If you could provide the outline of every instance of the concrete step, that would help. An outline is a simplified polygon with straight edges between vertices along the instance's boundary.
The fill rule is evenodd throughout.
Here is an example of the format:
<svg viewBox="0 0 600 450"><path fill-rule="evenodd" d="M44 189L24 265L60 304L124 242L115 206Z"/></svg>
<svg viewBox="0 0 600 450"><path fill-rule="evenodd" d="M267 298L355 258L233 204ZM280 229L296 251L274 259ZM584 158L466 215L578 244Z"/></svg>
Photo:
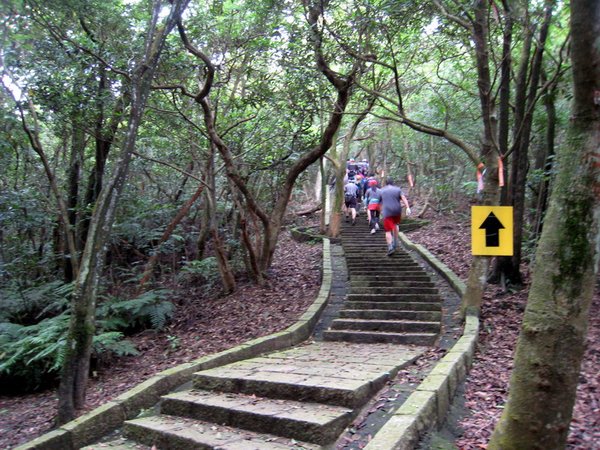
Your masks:
<svg viewBox="0 0 600 450"><path fill-rule="evenodd" d="M371 332L348 330L326 330L323 334L324 341L341 341L366 344L381 343L388 343L408 345L433 345L437 339L438 333L405 333L379 332Z"/></svg>
<svg viewBox="0 0 600 450"><path fill-rule="evenodd" d="M422 333L439 333L440 329L440 322L431 322L400 320L384 320L366 319L362 318L358 319L344 319L340 318L333 321L331 325L331 330L350 330L374 332L409 333L417 332Z"/></svg>
<svg viewBox="0 0 600 450"><path fill-rule="evenodd" d="M339 314L340 318L357 319L386 320L407 320L431 322L439 322L441 319L441 311L425 311L403 310L368 309L342 309Z"/></svg>
<svg viewBox="0 0 600 450"><path fill-rule="evenodd" d="M431 288L435 287L435 283L431 281L415 280L407 279L409 280L389 280L385 281L379 280L357 280L353 278L350 281L350 285L352 288L357 287L390 287L403 288L412 287L427 288Z"/></svg>
<svg viewBox="0 0 600 450"><path fill-rule="evenodd" d="M366 301L373 302L384 302L388 301L393 302L412 302L425 303L429 302L434 303L440 303L441 299L439 295L435 294L409 294L398 293L394 294L347 294L347 301L354 302L362 302Z"/></svg>
<svg viewBox="0 0 600 450"><path fill-rule="evenodd" d="M358 254L369 254L369 251L384 248L382 249L387 249L387 242L383 239L376 241L372 239L368 240L365 242L361 242L361 238L352 238L342 238L342 244L344 251L356 252ZM397 249L397 253L405 255L409 253L400 246Z"/></svg>
<svg viewBox="0 0 600 450"><path fill-rule="evenodd" d="M231 450L271 450L304 449L318 450L322 446L281 437L271 434L263 434L234 428L212 423L186 418L164 415L158 415L149 417L134 419L124 423L124 432L126 436L146 445L163 450L203 450L208 449Z"/></svg>
<svg viewBox="0 0 600 450"><path fill-rule="evenodd" d="M262 433L275 432L279 436L324 445L335 440L353 418L353 411L347 408L329 405L267 398L235 393L227 393L192 390L167 395L162 398L161 413L170 415L208 421Z"/></svg>
<svg viewBox="0 0 600 450"><path fill-rule="evenodd" d="M438 289L434 287L421 287L409 286L405 287L391 286L364 287L363 285L355 285L351 286L350 293L353 294L396 294L394 293L411 294L439 295Z"/></svg>
<svg viewBox="0 0 600 450"><path fill-rule="evenodd" d="M346 261L346 267L374 269L384 272L387 269L393 270L394 269L401 268L409 270L417 270L424 271L423 267L417 263L413 261L408 260L404 261L391 257L386 257L385 259L381 259L375 262L359 261Z"/></svg>
<svg viewBox="0 0 600 450"><path fill-rule="evenodd" d="M382 258L378 255L366 254L364 252L360 253L345 253L345 257L347 262L362 262L377 263L382 261ZM414 258L407 254L397 253L394 256L393 260L402 260L408 262L415 262Z"/></svg>
<svg viewBox="0 0 600 450"><path fill-rule="evenodd" d="M376 309L389 311L390 310L405 311L403 310L416 311L441 311L441 303L437 302L396 302L388 301L384 302L368 301L349 301L345 303L345 309L348 310Z"/></svg>
<svg viewBox="0 0 600 450"><path fill-rule="evenodd" d="M425 272L410 274L401 272L387 273L383 274L372 270L370 273L357 273L353 274L351 280L352 282L373 281L381 281L385 282L400 281L431 281L431 277Z"/></svg>
<svg viewBox="0 0 600 450"><path fill-rule="evenodd" d="M321 342L316 342L308 345L270 354L268 358L254 358L199 372L194 375L193 384L196 389L255 395L261 397L321 403L352 408L360 406L387 381L397 366L405 361L406 349L388 345L382 351L377 365L369 363L376 348L367 349L343 343L336 344ZM398 354L394 359L387 361L393 354ZM387 365L382 365L381 360L382 356ZM363 360L358 360L364 352Z"/></svg>
<svg viewBox="0 0 600 450"><path fill-rule="evenodd" d="M421 275L425 273L421 268L413 267L405 267L400 265L392 266L380 267L374 266L370 267L362 266L348 266L347 270L350 277L353 275L368 274L386 273L391 274L400 274L404 275L417 276Z"/></svg>

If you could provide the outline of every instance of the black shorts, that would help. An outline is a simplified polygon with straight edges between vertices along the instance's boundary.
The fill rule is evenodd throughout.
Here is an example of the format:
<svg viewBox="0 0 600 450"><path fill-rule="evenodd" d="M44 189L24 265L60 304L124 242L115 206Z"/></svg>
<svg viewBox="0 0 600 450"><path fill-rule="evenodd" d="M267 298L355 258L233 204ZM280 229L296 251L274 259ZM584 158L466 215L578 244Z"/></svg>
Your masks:
<svg viewBox="0 0 600 450"><path fill-rule="evenodd" d="M356 208L357 204L357 200L356 197L345 197L345 206L349 208Z"/></svg>

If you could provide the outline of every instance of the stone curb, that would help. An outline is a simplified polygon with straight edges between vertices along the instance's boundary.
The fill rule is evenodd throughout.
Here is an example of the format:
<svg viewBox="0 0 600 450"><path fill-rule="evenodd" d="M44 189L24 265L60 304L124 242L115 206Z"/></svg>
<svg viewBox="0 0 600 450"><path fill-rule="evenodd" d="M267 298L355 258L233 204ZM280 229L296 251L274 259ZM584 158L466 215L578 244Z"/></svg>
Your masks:
<svg viewBox="0 0 600 450"><path fill-rule="evenodd" d="M254 357L264 353L290 347L306 340L312 333L329 299L332 281L332 265L330 243L329 239L323 237L323 271L320 291L313 303L295 324L280 332L252 340L230 349L212 355L208 355L188 363L185 363L163 371L103 405L35 439L15 448L15 450L55 450L78 449L94 442L122 425L124 421L135 417L144 409L150 408L158 402L161 396L190 381L195 372L212 368Z"/></svg>
<svg viewBox="0 0 600 450"><path fill-rule="evenodd" d="M442 359L435 366L429 374L364 448L364 450L413 450L418 444L419 440L429 430L440 427L443 423L457 388L465 379L472 364L477 342L479 327L479 317L472 315L467 315L462 336ZM405 246L415 251L433 267L442 277L446 279L460 296L464 295L466 285L450 269L422 246L411 242L404 233L400 233L400 239Z"/></svg>

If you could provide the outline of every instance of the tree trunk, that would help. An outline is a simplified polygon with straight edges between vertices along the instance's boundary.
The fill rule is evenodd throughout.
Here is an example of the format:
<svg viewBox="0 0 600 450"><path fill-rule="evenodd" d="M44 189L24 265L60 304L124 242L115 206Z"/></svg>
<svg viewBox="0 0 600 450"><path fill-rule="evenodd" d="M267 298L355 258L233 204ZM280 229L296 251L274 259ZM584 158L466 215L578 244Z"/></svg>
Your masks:
<svg viewBox="0 0 600 450"><path fill-rule="evenodd" d="M328 196L327 194L329 189L327 173L326 164L326 159L321 156L320 161L319 168L321 176L321 187L320 185L321 193L320 195L321 199L321 210L320 225L319 229L321 234L325 234L327 230L327 213L328 207L330 210L330 205L328 205Z"/></svg>
<svg viewBox="0 0 600 450"><path fill-rule="evenodd" d="M162 27L158 22L162 4L155 2L143 56L136 66L130 79L131 105L127 129L122 148L110 181L102 190L96 204L90 223L90 227L76 280L71 302L72 313L67 338L65 360L62 368L60 385L58 392L59 398L57 420L59 425L74 418L77 410L84 406L93 338L95 331L94 321L96 300L98 289L106 254L106 246L114 220L118 201L127 177L131 155L135 148L137 134L150 90L152 80L158 64L166 38L187 4L187 0L172 0L171 11Z"/></svg>
<svg viewBox="0 0 600 450"><path fill-rule="evenodd" d="M156 246L156 251L149 259L145 266L139 285L139 289L141 292L145 284L149 281L152 276L154 268L160 254L159 249L160 245L167 241L177 226L189 212L190 209L204 191L205 185L201 182L194 193L179 210L175 217L174 217L166 228Z"/></svg>
<svg viewBox="0 0 600 450"><path fill-rule="evenodd" d="M350 99L351 91L356 77L362 67L362 62L358 61L347 76L342 76L331 69L325 60L322 48L322 37L318 23L321 17L323 5L306 5L308 9L307 18L309 22L312 42L314 49L318 69L327 79L335 89L337 96L334 106L326 127L321 136L320 142L301 156L289 169L275 205L270 215L263 210L236 167L231 151L216 130L215 113L210 101L209 96L214 79L215 67L208 57L189 42L182 24L178 24L180 36L186 48L203 62L206 68L206 80L200 92L193 97L202 108L206 130L210 140L219 152L224 162L227 175L244 197L249 211L261 220L264 235L262 248L259 255L259 269L264 272L270 267L284 216L295 182L299 175L328 151L341 124L346 107Z"/></svg>
<svg viewBox="0 0 600 450"><path fill-rule="evenodd" d="M80 218L77 233L78 249L83 250L88 232L93 208L103 186L104 175L106 164L111 147L119 126L123 119L124 111L128 103L128 96L123 96L118 102L105 132L104 128L105 124L104 99L108 95L106 68L101 66L99 76L97 117L94 131L95 135L95 151L94 166L89 176L83 206L82 218Z"/></svg>
<svg viewBox="0 0 600 450"><path fill-rule="evenodd" d="M537 97L545 44L552 16L553 2L548 0L546 3L544 19L539 34L531 63L531 70L528 76L530 52L528 44L524 46L517 87L515 122L515 141L513 145L513 160L509 200L509 204L513 206L513 233L514 251L512 256L498 257L498 270L506 277L506 281L514 286L522 286L522 276L520 272L525 210L525 196L529 157L530 138L533 119L533 112ZM526 43L531 43L533 33L528 33Z"/></svg>
<svg viewBox="0 0 600 450"><path fill-rule="evenodd" d="M483 124L483 136L481 150L481 160L487 169L481 205L497 205L499 198L497 149L493 146L497 131L497 125L494 112L494 105L492 97L489 65L487 16L488 10L487 2L478 0L475 5L475 19L473 23L473 38L475 45L478 78L479 96L481 105ZM474 256L467 280L466 290L461 303L461 315L473 313L478 314L480 309L490 260L489 256Z"/></svg>
<svg viewBox="0 0 600 450"><path fill-rule="evenodd" d="M600 38L600 3L596 0L572 0L571 5L572 57L574 88L573 112L566 142L558 151L560 169L550 200L550 205L537 252L532 284L516 351L508 401L501 418L490 440L489 449L538 449L551 450L565 448L574 403L581 361L585 345L589 309L596 281L600 240L600 85L600 50L596 44Z"/></svg>
<svg viewBox="0 0 600 450"><path fill-rule="evenodd" d="M539 183L535 187L534 191L535 195L535 203L530 206L534 213L531 222L535 241L537 241L543 229L543 221L546 213L549 193L550 180L553 166L555 150L554 151L555 142L557 114L556 113L555 98L556 82L549 90L544 97L544 104L547 118L546 125L545 143L541 146L540 153L536 159L536 168L542 170L542 177Z"/></svg>
<svg viewBox="0 0 600 450"><path fill-rule="evenodd" d="M77 210L79 202L79 187L81 179L81 171L83 159L83 154L85 146L85 135L83 126L74 116L71 121L72 125L70 160L68 178L68 192L67 203L69 224L68 225L70 230L74 235L77 228L78 217ZM73 281L74 272L71 260L70 254L65 254L64 267L64 280L69 283Z"/></svg>

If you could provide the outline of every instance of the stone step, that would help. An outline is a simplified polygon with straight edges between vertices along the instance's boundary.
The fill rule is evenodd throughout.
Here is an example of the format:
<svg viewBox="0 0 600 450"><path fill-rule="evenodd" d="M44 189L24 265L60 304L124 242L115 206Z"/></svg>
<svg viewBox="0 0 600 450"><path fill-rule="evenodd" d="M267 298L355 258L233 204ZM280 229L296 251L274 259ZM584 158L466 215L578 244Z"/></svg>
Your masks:
<svg viewBox="0 0 600 450"><path fill-rule="evenodd" d="M419 270L424 271L423 267L417 263L411 260L401 260L391 257L386 257L385 259L381 259L372 262L368 261L347 261L346 264L347 267L360 267L372 269L377 269L383 271L387 268L393 269L396 268L403 268L415 270Z"/></svg>
<svg viewBox="0 0 600 450"><path fill-rule="evenodd" d="M349 301L345 303L345 309L350 310L357 309L355 310L369 309L390 311L391 310L403 311L407 310L412 311L442 311L441 303L437 302L395 302L357 301Z"/></svg>
<svg viewBox="0 0 600 450"><path fill-rule="evenodd" d="M407 349L394 346L386 346L380 349L374 347L367 349L343 343L336 344L321 342L315 342L308 345L296 347L289 350L269 354L267 358L254 358L199 372L194 375L193 384L196 389L241 393L262 397L322 403L352 408L360 406L385 383L398 367L412 357ZM372 357L375 351L380 352L378 361Z"/></svg>
<svg viewBox="0 0 600 450"><path fill-rule="evenodd" d="M304 442L298 442L294 439L284 438L271 434L264 434L225 426L213 423L186 418L162 415L135 419L125 422L124 427L125 435L143 444L162 450L203 450L208 449L231 450L269 450L304 449L317 450L322 446Z"/></svg>
<svg viewBox="0 0 600 450"><path fill-rule="evenodd" d="M344 251L349 251L359 253L366 253L368 254L370 250L377 249L387 249L387 244L384 238L378 241L372 240L367 240L367 242L360 242L361 239L357 238L346 239L342 238L342 244ZM397 252L400 254L408 255L408 252L401 247L397 247Z"/></svg>
<svg viewBox="0 0 600 450"><path fill-rule="evenodd" d="M425 311L403 310L370 309L342 309L339 314L340 318L364 319L381 320L394 320L399 319L406 320L439 322L441 319L441 311Z"/></svg>
<svg viewBox="0 0 600 450"><path fill-rule="evenodd" d="M366 287L362 285L352 285L350 291L351 294L388 294L392 295L397 293L408 294L440 295L438 289L434 287L423 287L407 286L401 288L397 286L380 286L374 287L372 286Z"/></svg>
<svg viewBox="0 0 600 450"><path fill-rule="evenodd" d="M395 281L431 281L431 277L426 272L422 272L419 274L408 274L401 272L390 273L382 274L376 271L371 271L371 273L356 273L352 275L351 281L359 282L366 281L382 281L386 282Z"/></svg>
<svg viewBox="0 0 600 450"><path fill-rule="evenodd" d="M440 329L440 322L429 322L401 320L386 320L362 319L335 319L331 325L331 330L350 330L374 332L410 333L416 332L435 333L439 333Z"/></svg>
<svg viewBox="0 0 600 450"><path fill-rule="evenodd" d="M241 394L192 390L162 396L161 413L169 415L208 421L233 427L264 433L274 432L279 436L324 445L335 440L353 418L353 411L347 408L323 404L274 399Z"/></svg>
<svg viewBox="0 0 600 450"><path fill-rule="evenodd" d="M373 263L381 262L382 258L378 255L374 255L367 253L361 252L363 253L346 253L345 256L347 262L361 262L365 261ZM393 260L401 260L409 262L415 262L414 258L407 254L403 254L398 252L394 256Z"/></svg>
<svg viewBox="0 0 600 450"><path fill-rule="evenodd" d="M433 281L415 280L410 279L402 280L389 280L385 281L381 280L357 280L354 278L350 280L350 284L351 288L358 287L391 287L402 288L413 287L432 288L436 286Z"/></svg>
<svg viewBox="0 0 600 450"><path fill-rule="evenodd" d="M310 402L325 403L352 408L360 405L366 401L372 392L368 383L358 380L337 380L333 378L316 375L312 376L284 373L267 372L263 373L226 373L222 370L217 371L206 371L195 374L193 383L195 388L215 390L226 392L237 392L267 397ZM375 385L380 385L385 381L385 377L380 377L374 381Z"/></svg>
<svg viewBox="0 0 600 450"><path fill-rule="evenodd" d="M341 341L366 344L381 343L390 343L408 345L433 345L437 339L438 333L411 333L373 332L342 330L325 330L323 333L323 339L326 341Z"/></svg>
<svg viewBox="0 0 600 450"><path fill-rule="evenodd" d="M425 303L429 302L434 303L440 303L441 299L439 295L435 294L410 294L397 293L393 294L348 294L346 297L349 302L365 301L376 302L384 302L388 301L393 302L412 302Z"/></svg>
<svg viewBox="0 0 600 450"><path fill-rule="evenodd" d="M374 275L378 273L397 274L416 276L421 275L426 273L422 268L418 267L405 267L401 265L393 265L381 267L382 266L357 266L348 266L347 269L349 275L357 275L366 273Z"/></svg>

